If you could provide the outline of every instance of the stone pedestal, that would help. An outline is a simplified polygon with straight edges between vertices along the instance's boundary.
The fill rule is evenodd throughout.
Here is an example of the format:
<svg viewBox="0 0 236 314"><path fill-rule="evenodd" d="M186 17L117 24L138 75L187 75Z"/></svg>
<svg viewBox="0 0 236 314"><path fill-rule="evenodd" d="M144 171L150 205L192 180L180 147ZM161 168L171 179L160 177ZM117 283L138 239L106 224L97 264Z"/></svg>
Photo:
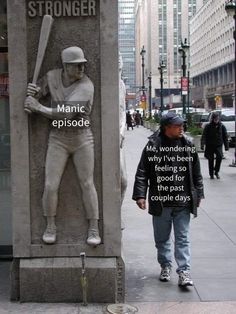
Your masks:
<svg viewBox="0 0 236 314"><path fill-rule="evenodd" d="M122 301L124 294L123 285L124 269L121 257L120 194L119 122L118 41L117 19L118 3L114 0L90 0L84 1L66 0L52 1L8 0L8 30L11 124L13 219L13 242L14 260L12 275L12 299L18 298L22 301L59 302L76 302L82 300L81 289L79 284L81 271L80 253L85 251L87 258L87 274L89 283L88 298L91 302L109 302ZM44 14L52 14L54 21L40 74L42 78L49 70L61 67L60 52L69 46L78 46L82 48L88 61L86 67L86 73L95 86L93 110L91 116L91 126L94 137L95 168L94 181L99 203L99 227L102 243L96 247L91 247L86 244L88 222L86 218L79 184L73 162L69 159L60 185L58 210L56 219L57 227L57 242L52 245L43 244L42 237L45 226L42 208L42 196L44 188L44 170L50 124L47 118L34 114L28 116L23 109L27 85L32 80L36 59L41 23ZM47 98L44 105L49 104Z"/></svg>
<svg viewBox="0 0 236 314"><path fill-rule="evenodd" d="M78 258L38 258L34 259L22 259L20 262L20 267L19 271L20 277L20 301L25 302L82 302L82 273L81 260ZM86 258L86 277L88 302L94 303L105 302L116 302L117 298L117 271L116 258ZM97 285L99 282L99 290Z"/></svg>

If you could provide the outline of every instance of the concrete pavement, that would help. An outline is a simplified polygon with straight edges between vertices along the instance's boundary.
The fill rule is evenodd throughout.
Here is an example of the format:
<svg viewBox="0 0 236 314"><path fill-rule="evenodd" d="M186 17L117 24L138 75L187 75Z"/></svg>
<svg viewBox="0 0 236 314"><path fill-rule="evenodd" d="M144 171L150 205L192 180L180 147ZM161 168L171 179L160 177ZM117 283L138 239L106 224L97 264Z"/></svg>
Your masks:
<svg viewBox="0 0 236 314"><path fill-rule="evenodd" d="M151 131L140 128L126 133L126 153L127 167L129 171L129 187L127 192L123 210L124 221L126 221L126 228L124 232L124 249L126 260L127 284L127 302L156 302L175 301L180 302L193 301L197 302L218 301L236 301L236 204L235 184L236 180L236 168L227 167L233 157L233 149L226 153L226 159L222 161L221 179L209 180L207 161L201 152L199 155L204 179L205 193L205 200L202 201L198 217L191 220L192 256L192 276L195 284L194 288L183 291L177 287L177 275L174 271L170 283L163 283L157 280L160 269L156 261L156 252L154 244L151 217L146 211L139 210L130 199L136 167L143 147Z"/></svg>
<svg viewBox="0 0 236 314"><path fill-rule="evenodd" d="M236 313L236 205L235 183L236 179L236 168L227 167L233 157L233 148L229 151L223 161L220 180L210 180L208 174L207 163L201 152L200 157L205 187L205 199L202 203L199 212L199 217L191 220L192 256L192 276L195 284L193 288L182 290L177 285L177 274L173 272L171 281L167 283L162 283L158 279L160 269L156 261L156 251L153 239L151 216L145 211L141 211L131 199L134 176L142 150L147 141L150 131L142 127L126 132L125 149L128 174L128 188L123 206L122 213L126 227L123 233L123 248L126 266L126 303L132 304L138 308L138 313L146 314L199 313L229 314ZM9 302L9 262L0 262L0 314L11 313L23 314L34 313L62 314L87 313L95 314L106 313L106 305L90 305L86 308L78 304L21 304L17 302Z"/></svg>

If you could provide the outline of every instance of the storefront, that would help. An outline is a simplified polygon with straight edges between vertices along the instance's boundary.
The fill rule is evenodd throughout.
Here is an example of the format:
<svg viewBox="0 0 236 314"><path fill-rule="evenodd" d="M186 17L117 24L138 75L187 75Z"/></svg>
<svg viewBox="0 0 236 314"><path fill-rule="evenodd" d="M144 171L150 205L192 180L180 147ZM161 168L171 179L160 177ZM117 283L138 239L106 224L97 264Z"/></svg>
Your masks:
<svg viewBox="0 0 236 314"><path fill-rule="evenodd" d="M11 255L12 247L12 234L11 211L11 193L10 176L11 172L10 163L10 136L9 97L8 72L8 58L7 35L7 23L6 0L1 0L0 5L0 257Z"/></svg>

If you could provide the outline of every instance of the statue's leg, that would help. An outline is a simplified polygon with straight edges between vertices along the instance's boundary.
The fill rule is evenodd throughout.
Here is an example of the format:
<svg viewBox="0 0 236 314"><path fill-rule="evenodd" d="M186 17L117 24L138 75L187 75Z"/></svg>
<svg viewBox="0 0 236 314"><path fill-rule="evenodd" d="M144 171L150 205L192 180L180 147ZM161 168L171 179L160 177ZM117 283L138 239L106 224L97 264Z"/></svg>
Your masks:
<svg viewBox="0 0 236 314"><path fill-rule="evenodd" d="M89 222L87 243L94 246L100 244L101 240L99 234L98 221L99 217L98 202L97 192L95 188L93 174L94 176L94 151L93 136L91 132L87 130L88 132L80 135L80 143L82 143L78 148L74 154L73 159L77 173L80 185L82 192L82 198L84 207L86 212L86 216Z"/></svg>
<svg viewBox="0 0 236 314"><path fill-rule="evenodd" d="M43 207L44 215L47 221L47 226L45 231L43 235L43 242L50 244L55 243L56 239L56 230L55 219L58 202L58 191L61 180L62 175L64 171L68 157L68 153L58 139L50 138L50 141L48 147L46 159L45 172L45 182L43 198Z"/></svg>

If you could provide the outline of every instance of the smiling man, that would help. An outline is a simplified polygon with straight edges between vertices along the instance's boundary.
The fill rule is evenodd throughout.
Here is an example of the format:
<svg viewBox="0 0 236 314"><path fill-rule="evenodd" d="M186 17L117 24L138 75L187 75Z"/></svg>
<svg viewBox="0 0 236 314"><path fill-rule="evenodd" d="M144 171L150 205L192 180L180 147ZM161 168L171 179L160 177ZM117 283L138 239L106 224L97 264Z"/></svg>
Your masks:
<svg viewBox="0 0 236 314"><path fill-rule="evenodd" d="M192 143L184 136L183 127L184 120L174 113L170 112L162 117L161 122L160 130L151 136L148 143L144 149L137 169L134 186L133 197L140 209L146 210L146 198L148 188L149 190L149 212L153 217L154 238L157 250L157 259L161 267L160 281L170 281L172 264L171 241L170 235L173 224L175 241L174 254L177 265L177 272L179 276L179 286L192 286L193 282L190 275L190 242L189 235L190 213L197 217L197 207L199 207L201 199L204 197L203 190L203 184L198 155Z"/></svg>

